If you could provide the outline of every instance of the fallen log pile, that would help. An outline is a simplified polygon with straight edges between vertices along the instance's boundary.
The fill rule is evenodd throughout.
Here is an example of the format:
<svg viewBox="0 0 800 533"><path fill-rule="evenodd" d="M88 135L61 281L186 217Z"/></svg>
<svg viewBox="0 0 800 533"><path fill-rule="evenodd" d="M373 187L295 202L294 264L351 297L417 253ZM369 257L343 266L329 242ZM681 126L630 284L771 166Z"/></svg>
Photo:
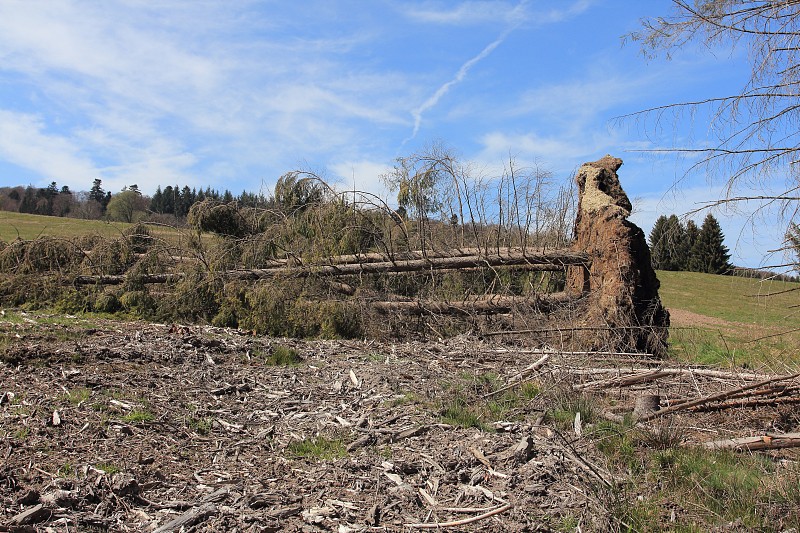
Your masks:
<svg viewBox="0 0 800 533"><path fill-rule="evenodd" d="M550 250L538 252L517 251L510 249L503 249L494 253L463 255L457 250L450 253L442 252L426 256L424 252L411 252L410 256L422 256L414 259L372 261L376 259L387 259L383 254L369 254L365 256L338 256L312 263L292 265L290 259L275 261L266 268L254 269L233 269L218 273L222 278L232 280L256 280L280 277L333 277L353 275L415 272L437 270L457 270L480 267L522 267L533 270L552 271L563 271L567 265L584 265L591 262L588 254L566 249ZM125 283L126 275L75 276L71 283L76 285L107 284L112 285ZM181 278L182 274L141 275L140 281L144 283L167 283ZM356 262L344 262L355 258Z"/></svg>

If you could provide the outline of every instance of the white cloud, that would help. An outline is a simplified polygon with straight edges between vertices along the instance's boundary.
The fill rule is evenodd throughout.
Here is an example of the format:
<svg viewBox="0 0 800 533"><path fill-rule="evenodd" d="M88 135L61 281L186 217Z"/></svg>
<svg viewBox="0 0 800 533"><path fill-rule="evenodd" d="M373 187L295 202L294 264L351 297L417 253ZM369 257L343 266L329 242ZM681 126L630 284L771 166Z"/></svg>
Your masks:
<svg viewBox="0 0 800 533"><path fill-rule="evenodd" d="M16 165L33 170L50 180L73 187L89 182L100 174L91 159L81 152L80 147L68 139L57 135L47 134L44 122L37 116L4 110L0 110L0 153L4 159Z"/></svg>
<svg viewBox="0 0 800 533"><path fill-rule="evenodd" d="M451 3L430 2L422 6L413 6L405 10L404 14L413 20L425 23L446 25L465 26L498 22L507 24L529 23L537 26L561 21L585 11L591 4L591 0L580 0L571 3L565 7L563 2L559 1L550 8L530 8L528 0L520 2L482 1L469 1L458 3L454 8Z"/></svg>
<svg viewBox="0 0 800 533"><path fill-rule="evenodd" d="M456 25L464 25L483 24L487 22L497 22L508 23L514 21L521 16L525 2L521 3L486 1L469 1L460 3L454 8L444 7L439 4L428 4L432 7L412 6L405 11L405 15L414 20L426 23Z"/></svg>

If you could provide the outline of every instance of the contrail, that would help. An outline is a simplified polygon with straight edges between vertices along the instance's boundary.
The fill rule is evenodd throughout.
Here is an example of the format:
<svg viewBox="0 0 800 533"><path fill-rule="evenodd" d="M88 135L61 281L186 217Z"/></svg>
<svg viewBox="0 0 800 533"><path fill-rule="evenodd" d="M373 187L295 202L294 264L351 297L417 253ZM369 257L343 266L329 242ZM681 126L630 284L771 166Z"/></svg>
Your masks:
<svg viewBox="0 0 800 533"><path fill-rule="evenodd" d="M494 41L485 47L480 53L463 64L458 71L454 78L444 84L418 108L411 113L414 118L414 128L411 136L403 141L404 144L415 138L420 128L423 113L435 106L439 101L452 87L463 80L473 66L493 52L498 46L504 42L507 38L522 22L517 22L506 30ZM522 1L515 9L515 11L520 9L528 1Z"/></svg>

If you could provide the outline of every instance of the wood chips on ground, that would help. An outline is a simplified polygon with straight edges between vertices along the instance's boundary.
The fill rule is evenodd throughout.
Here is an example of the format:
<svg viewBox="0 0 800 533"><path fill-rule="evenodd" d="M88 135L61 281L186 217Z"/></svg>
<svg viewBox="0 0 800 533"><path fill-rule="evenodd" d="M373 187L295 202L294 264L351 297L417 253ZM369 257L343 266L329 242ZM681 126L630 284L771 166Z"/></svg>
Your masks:
<svg viewBox="0 0 800 533"><path fill-rule="evenodd" d="M0 324L8 341L0 368L0 531L167 531L407 531L438 524L460 531L550 531L568 516L587 530L606 530L614 526L608 504L610 488L619 482L586 436L595 420L568 430L543 416L571 386L617 375L651 362L630 357L602 360L579 354L561 354L544 347L494 344L465 336L446 341L387 344L364 341L303 341L256 337L234 329L77 320L45 325L32 321ZM631 410L635 396L656 391L666 406L674 399L729 387L731 379L679 375L595 395L619 413ZM443 416L448 405L487 405L487 394L520 378L533 381L542 390L534 397L514 400L498 419L483 419L477 427L461 427ZM691 413L670 422L686 426L686 438L723 438L768 428L775 412L762 410L738 417L736 427L726 427L720 413ZM293 348L304 360L294 367L266 364L276 346ZM544 352L554 355L535 375L525 374L525 369Z"/></svg>

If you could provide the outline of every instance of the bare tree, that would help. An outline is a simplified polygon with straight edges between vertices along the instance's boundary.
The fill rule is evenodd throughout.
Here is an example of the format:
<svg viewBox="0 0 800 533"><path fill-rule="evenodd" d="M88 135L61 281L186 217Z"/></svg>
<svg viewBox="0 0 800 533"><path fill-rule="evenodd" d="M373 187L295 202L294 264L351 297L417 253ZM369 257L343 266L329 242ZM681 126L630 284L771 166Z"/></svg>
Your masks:
<svg viewBox="0 0 800 533"><path fill-rule="evenodd" d="M673 12L668 16L642 21L642 29L627 37L640 44L645 55L652 57L662 53L669 57L677 51L693 45L705 45L713 52L717 47L746 48L751 69L748 81L737 93L723 95L712 95L692 101L668 104L635 113L626 117L663 119L666 113L673 113L676 121L683 120L685 112L709 111L712 144L697 146L670 146L655 151L686 154L698 158L689 170L701 170L724 181L726 197L709 202L705 207L723 204L747 206L747 212L755 213L775 206L788 223L796 219L800 205L800 170L798 163L800 152L800 0L673 0ZM769 192L762 194L752 192L769 185Z"/></svg>

